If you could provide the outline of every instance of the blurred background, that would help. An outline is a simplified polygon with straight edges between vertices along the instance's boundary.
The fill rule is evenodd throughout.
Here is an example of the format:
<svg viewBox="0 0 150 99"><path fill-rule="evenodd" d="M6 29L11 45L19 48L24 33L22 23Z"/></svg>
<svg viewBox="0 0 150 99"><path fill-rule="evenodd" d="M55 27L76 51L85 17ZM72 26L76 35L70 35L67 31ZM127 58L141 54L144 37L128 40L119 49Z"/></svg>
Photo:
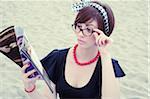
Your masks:
<svg viewBox="0 0 150 99"><path fill-rule="evenodd" d="M148 0L101 0L101 1L110 5L114 13L116 21L114 30L111 36L114 42L110 49L113 58L116 58L119 62L119 63L126 74L125 78L119 78L121 89L121 99L148 99L148 88L150 84L148 85ZM72 0L8 0L0 0L0 31L7 27L13 25L17 25L23 27L26 33L31 44L34 48L39 58L40 59L46 56L50 52L54 49L59 49L63 48L70 47L76 42L76 37L72 30L71 25L74 21L76 13L74 13L71 9ZM30 99L24 91L24 87L21 78L21 74L19 66L18 66L2 54L0 52L0 99ZM42 82L37 83L42 92Z"/></svg>

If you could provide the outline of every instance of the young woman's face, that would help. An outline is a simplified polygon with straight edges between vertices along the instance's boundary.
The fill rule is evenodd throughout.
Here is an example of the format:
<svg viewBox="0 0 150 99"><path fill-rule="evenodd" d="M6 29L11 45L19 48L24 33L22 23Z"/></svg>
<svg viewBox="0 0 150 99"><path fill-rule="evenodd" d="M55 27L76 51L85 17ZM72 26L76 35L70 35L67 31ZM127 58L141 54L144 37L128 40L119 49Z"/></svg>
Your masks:
<svg viewBox="0 0 150 99"><path fill-rule="evenodd" d="M93 29L98 28L98 25L96 20L90 20L85 23L77 23L77 25L75 27L75 33L77 37L77 39L78 45L83 47L86 48L90 47L95 46L96 41L94 36L93 33L94 32Z"/></svg>

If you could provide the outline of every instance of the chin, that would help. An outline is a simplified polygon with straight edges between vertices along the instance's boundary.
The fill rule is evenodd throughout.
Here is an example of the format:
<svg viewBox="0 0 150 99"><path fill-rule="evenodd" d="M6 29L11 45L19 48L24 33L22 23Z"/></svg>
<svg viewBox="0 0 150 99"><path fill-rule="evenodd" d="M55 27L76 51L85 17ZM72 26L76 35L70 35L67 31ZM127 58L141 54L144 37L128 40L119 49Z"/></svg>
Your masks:
<svg viewBox="0 0 150 99"><path fill-rule="evenodd" d="M89 48L95 46L95 44L82 44L78 43L78 46L85 48Z"/></svg>

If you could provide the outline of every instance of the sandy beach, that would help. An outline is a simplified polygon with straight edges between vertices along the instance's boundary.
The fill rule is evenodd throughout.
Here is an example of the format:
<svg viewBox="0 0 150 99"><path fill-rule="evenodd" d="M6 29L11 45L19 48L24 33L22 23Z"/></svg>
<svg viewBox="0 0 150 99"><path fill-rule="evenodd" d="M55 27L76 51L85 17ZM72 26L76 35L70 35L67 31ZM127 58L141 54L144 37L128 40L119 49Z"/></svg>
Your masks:
<svg viewBox="0 0 150 99"><path fill-rule="evenodd" d="M148 20L148 5L146 0L101 0L107 3L111 6L115 16L116 21L115 28L111 37L114 41L113 45L111 46L110 50L112 57L117 59L122 68L127 75L123 78L119 78L121 94L121 99L148 99ZM76 41L75 35L72 30L71 25L74 22L75 14L71 9L71 0L62 0L58 1L54 0L38 1L34 0L27 1L23 0L19 1L19 0L6 1L2 0L0 3L0 30L12 25L17 25L23 27L27 35L39 58L40 59L47 55L51 50L58 48L62 48L71 47ZM21 74L19 66L18 66L2 54L0 52L0 99L30 99L24 91L24 87L21 78ZM39 89L43 88L41 83L38 83Z"/></svg>

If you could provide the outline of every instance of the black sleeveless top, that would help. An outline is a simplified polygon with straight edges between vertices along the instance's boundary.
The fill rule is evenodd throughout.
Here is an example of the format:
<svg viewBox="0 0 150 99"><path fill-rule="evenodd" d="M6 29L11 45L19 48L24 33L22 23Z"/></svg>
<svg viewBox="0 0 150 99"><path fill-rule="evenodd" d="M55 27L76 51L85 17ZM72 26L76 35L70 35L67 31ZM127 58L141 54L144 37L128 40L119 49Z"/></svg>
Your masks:
<svg viewBox="0 0 150 99"><path fill-rule="evenodd" d="M89 82L84 86L80 88L76 88L68 84L65 78L65 72L64 74L65 69L66 59L69 49L70 48L68 48L59 50L58 49L54 50L50 53L44 58L41 61L42 64L48 75L50 80L56 85L56 92L60 94L59 95L60 99L72 99L70 98L77 99L100 99L101 95L102 79L102 72L101 61L100 57L97 63L93 74ZM114 72L116 77L121 77L125 76L125 74L121 68L117 60L113 59L112 58L113 69L114 67Z"/></svg>

